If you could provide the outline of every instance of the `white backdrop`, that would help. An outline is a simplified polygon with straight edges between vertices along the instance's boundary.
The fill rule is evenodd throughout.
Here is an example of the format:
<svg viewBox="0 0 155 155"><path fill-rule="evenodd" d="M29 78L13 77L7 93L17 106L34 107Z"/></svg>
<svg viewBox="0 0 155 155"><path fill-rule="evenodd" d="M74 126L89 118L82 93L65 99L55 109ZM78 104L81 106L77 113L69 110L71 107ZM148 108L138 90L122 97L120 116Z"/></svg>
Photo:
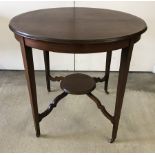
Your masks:
<svg viewBox="0 0 155 155"><path fill-rule="evenodd" d="M155 6L155 2L125 2L99 1L98 2L92 1L91 2L87 1L76 1L76 7L91 7L111 9L123 11L133 14L142 18L145 20L148 26L148 31L143 35L141 40L135 46L131 63L130 71L152 71L152 69L155 64ZM43 8L66 7L73 7L74 3L72 1L68 1L46 2L48 1L40 2L21 2L0 2L0 62L0 69L8 69L19 70L23 69L22 57L21 56L19 43L15 40L12 32L8 29L9 20L16 15L25 12L29 11ZM105 64L105 53L100 54L80 55L76 55L75 63L76 65L76 70L92 70L103 71ZM50 53L51 65L51 70L73 70L74 66L74 56L71 54L64 54ZM43 70L44 68L42 52L37 51L39 50L34 50L34 57L35 69L39 70ZM115 71L118 70L120 57L120 51L113 53L112 61L111 70Z"/></svg>

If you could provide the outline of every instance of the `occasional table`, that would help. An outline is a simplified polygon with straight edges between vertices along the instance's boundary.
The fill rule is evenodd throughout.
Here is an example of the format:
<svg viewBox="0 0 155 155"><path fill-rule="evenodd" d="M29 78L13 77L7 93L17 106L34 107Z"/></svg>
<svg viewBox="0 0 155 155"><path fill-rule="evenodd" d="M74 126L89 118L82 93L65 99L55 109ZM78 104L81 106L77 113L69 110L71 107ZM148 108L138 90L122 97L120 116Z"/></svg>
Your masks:
<svg viewBox="0 0 155 155"><path fill-rule="evenodd" d="M141 34L145 32L147 28L146 23L140 18L130 14L118 11L104 9L88 8L73 8L59 8L38 10L24 13L14 17L10 22L9 27L14 33L16 39L20 42L25 71L29 93L35 128L37 137L40 136L40 128L39 124L42 119L50 113L60 100L69 94L81 95L84 94L88 95L97 105L97 106L110 121L113 126L111 142L112 142L116 139L119 121L121 113L127 78L134 44L140 40ZM50 75L49 58L49 51L63 53L77 54L106 52L106 67L105 76L101 78L97 77L91 77L87 75L78 73L66 76L67 77L54 77ZM63 93L56 97L46 110L40 114L38 110L36 86L33 61L32 48L35 48L43 51L45 63L47 90L50 91L50 80L55 81L61 81L60 85L63 91ZM97 82L105 82L104 88L106 93L108 93L108 83L110 67L112 52L122 48L118 81L115 108L112 116L101 103L98 98L93 95L92 92L95 88Z"/></svg>

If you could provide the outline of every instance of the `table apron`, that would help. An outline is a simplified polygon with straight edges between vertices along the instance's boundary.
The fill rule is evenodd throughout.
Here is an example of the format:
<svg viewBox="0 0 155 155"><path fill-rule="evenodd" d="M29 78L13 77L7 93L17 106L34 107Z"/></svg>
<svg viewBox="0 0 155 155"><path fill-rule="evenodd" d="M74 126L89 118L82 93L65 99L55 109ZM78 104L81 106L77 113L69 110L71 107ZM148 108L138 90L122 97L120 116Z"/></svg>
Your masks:
<svg viewBox="0 0 155 155"><path fill-rule="evenodd" d="M54 43L43 41L35 40L27 38L24 38L25 42L25 45L29 47L35 48L41 50L56 52L61 53L75 53L79 54L92 53L97 53L109 51L120 49L127 47L128 47L131 40L131 39L129 40L123 40L115 42L106 43L82 44L76 44L72 43L68 44L60 43ZM136 36L136 37L132 39L133 41L133 42L137 42L140 38L140 36ZM20 41L23 37L16 35L15 36L18 41Z"/></svg>

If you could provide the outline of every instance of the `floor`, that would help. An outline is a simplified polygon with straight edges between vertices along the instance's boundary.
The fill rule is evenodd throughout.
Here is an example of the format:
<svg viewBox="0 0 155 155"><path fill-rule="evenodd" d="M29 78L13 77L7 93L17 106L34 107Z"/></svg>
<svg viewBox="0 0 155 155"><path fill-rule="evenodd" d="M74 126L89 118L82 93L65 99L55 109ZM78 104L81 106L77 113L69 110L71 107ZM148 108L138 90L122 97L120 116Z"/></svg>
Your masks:
<svg viewBox="0 0 155 155"><path fill-rule="evenodd" d="M86 96L76 96L70 95L63 99L52 112L52 113L41 122L41 130L42 136L36 139L35 135L28 93L25 79L23 71L0 71L0 147L0 152L155 152L155 74L147 73L130 73L129 76L124 101L117 139L115 143L111 144L109 142L111 134L112 125L103 115L93 102ZM61 92L58 82L51 82L52 92L50 93L46 92L46 88L44 72L40 72L36 72L36 78L38 97L39 110L40 112L46 109L50 101ZM93 92L103 103L111 114L113 114L118 74L116 73L111 73L110 76L109 87L110 95L105 95L102 83L97 84L97 89ZM103 73L99 72L93 73L87 72L85 73L94 76L102 76ZM70 72L62 73L64 72L52 72L53 75L66 75Z"/></svg>

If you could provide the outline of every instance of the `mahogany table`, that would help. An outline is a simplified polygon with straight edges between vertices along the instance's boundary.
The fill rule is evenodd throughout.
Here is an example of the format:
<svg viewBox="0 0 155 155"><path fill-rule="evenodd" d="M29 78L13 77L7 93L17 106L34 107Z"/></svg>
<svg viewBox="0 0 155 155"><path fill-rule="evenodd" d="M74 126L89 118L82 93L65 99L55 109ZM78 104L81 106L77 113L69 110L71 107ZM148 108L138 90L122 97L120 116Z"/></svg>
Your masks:
<svg viewBox="0 0 155 155"><path fill-rule="evenodd" d="M147 28L146 23L141 18L122 12L104 9L86 8L56 8L54 9L45 9L24 13L13 18L10 22L9 27L14 33L16 39L20 42L24 65L32 110L35 128L37 137L40 136L40 128L39 124L41 120L51 112L53 108L57 105L58 101L70 93L78 95L82 94L86 94L93 100L94 100L98 107L111 122L113 126L111 142L112 142L116 139L119 121L122 107L126 84L132 52L134 44L140 40L141 34L145 32ZM75 74L65 77L53 77L50 75L49 58L49 51L63 53L79 53L77 54L107 52L105 76L103 78L91 77L81 74ZM36 86L33 61L32 48L35 48L43 51L44 55L46 75L47 89L50 92L50 80L55 81L61 81L61 88L63 89L63 93L56 97L46 110L40 114L38 110ZM122 49L121 56L117 90L115 108L113 116L110 114L96 97L91 93L95 88L96 82L105 82L105 92L107 93L110 65L112 52L118 49ZM77 82L77 86L73 84Z"/></svg>

